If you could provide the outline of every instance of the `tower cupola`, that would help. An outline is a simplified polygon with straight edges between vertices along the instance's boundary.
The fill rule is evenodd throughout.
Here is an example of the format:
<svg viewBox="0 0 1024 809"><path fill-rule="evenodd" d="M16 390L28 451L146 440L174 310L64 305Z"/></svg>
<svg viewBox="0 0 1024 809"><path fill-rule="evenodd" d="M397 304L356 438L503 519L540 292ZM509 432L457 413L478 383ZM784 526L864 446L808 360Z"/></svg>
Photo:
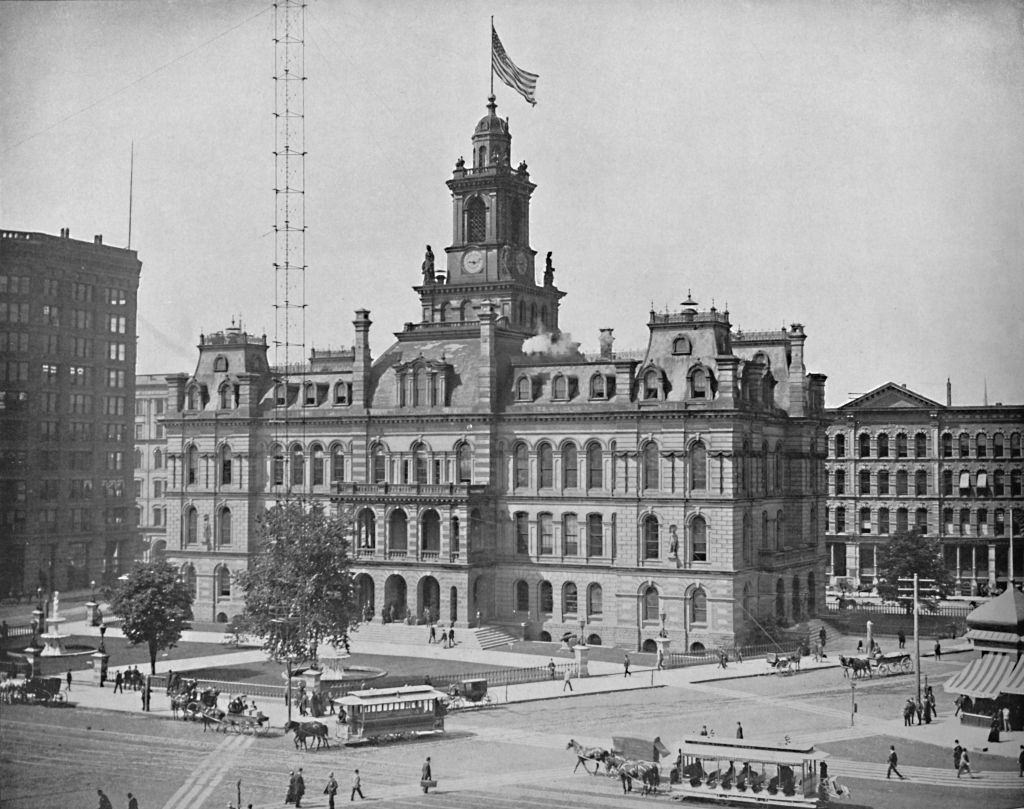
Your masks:
<svg viewBox="0 0 1024 809"><path fill-rule="evenodd" d="M488 113L477 124L472 138L473 156L472 166L475 170L500 165L508 165L511 160L511 137L509 133L507 120L503 120L496 115L496 99L493 94L489 96L487 105Z"/></svg>

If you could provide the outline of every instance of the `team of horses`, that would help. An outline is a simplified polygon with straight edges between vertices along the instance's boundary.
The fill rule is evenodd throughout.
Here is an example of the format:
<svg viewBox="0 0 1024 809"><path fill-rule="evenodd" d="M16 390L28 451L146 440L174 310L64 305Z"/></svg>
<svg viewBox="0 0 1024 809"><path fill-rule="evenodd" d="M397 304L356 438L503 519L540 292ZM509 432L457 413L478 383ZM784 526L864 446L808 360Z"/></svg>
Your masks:
<svg viewBox="0 0 1024 809"><path fill-rule="evenodd" d="M285 733L294 732L294 742L297 750L301 744L303 751L308 749L308 739L316 740L316 750L323 746L329 749L328 730L326 725L317 721L300 722L294 721L288 721L284 727Z"/></svg>
<svg viewBox="0 0 1024 809"><path fill-rule="evenodd" d="M598 775L603 764L606 775L623 779L624 790L632 791L634 782L639 784L642 796L656 791L660 783L660 772L657 762L634 759L628 759L615 751L599 747L587 747L571 738L566 747L567 751L571 748L577 757L574 774L581 764L588 774ZM595 768L591 774L586 762L594 762Z"/></svg>
<svg viewBox="0 0 1024 809"><path fill-rule="evenodd" d="M872 668L870 659L861 657L847 657L840 655L839 661L842 668L844 677L848 678L851 676L858 678L862 677L866 674L869 678L872 677Z"/></svg>

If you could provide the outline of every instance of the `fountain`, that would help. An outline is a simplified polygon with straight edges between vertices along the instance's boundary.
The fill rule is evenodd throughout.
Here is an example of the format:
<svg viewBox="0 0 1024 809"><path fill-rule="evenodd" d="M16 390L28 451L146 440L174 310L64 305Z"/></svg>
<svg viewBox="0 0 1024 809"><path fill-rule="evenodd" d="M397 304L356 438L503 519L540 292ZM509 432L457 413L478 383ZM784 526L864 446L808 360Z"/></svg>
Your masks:
<svg viewBox="0 0 1024 809"><path fill-rule="evenodd" d="M63 656L67 654L63 643L71 635L60 632L61 626L67 619L59 615L59 591L54 591L51 615L45 618L47 631L40 636L44 644L40 657L50 657Z"/></svg>

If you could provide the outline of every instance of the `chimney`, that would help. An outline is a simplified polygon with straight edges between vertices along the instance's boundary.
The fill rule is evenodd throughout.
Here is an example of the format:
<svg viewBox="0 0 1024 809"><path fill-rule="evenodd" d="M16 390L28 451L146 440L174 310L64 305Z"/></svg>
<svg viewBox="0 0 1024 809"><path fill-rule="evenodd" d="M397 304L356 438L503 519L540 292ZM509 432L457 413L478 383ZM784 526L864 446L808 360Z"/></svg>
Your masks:
<svg viewBox="0 0 1024 809"><path fill-rule="evenodd" d="M368 336L371 324L370 312L364 309L356 310L356 318L354 322L356 337L354 348L353 383L352 399L355 406L362 408L367 406L366 397L371 366L371 357Z"/></svg>
<svg viewBox="0 0 1024 809"><path fill-rule="evenodd" d="M63 238L69 238L69 228L65 227L66 228L61 228L60 233L60 237Z"/></svg>
<svg viewBox="0 0 1024 809"><path fill-rule="evenodd" d="M807 391L805 385L804 346L806 339L803 325L799 323L792 323L790 329L789 335L791 351L791 359L789 371L789 416L800 417L807 415L808 402L806 396Z"/></svg>
<svg viewBox="0 0 1024 809"><path fill-rule="evenodd" d="M612 345L614 341L613 332L613 328L600 328L599 335L600 357L603 359L611 359L613 355Z"/></svg>
<svg viewBox="0 0 1024 809"><path fill-rule="evenodd" d="M947 407L951 406L952 402L952 393L951 382L949 377L947 377L946 388L946 403Z"/></svg>
<svg viewBox="0 0 1024 809"><path fill-rule="evenodd" d="M94 244L99 245L103 244L102 243L102 238L103 240L102 234L98 234L94 235Z"/></svg>

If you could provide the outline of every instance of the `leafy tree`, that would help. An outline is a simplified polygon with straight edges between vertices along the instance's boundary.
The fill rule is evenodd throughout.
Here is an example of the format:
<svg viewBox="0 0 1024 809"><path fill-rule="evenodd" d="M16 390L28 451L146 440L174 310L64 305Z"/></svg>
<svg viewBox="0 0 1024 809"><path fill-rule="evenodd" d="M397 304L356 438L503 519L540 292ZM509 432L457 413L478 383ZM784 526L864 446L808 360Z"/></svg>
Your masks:
<svg viewBox="0 0 1024 809"><path fill-rule="evenodd" d="M124 581L120 581L108 593L113 613L122 619L122 631L132 645L147 644L149 652L151 672L155 674L157 651L173 648L180 638L183 631L191 628L193 597L186 584L179 579L177 570L163 560L137 564Z"/></svg>
<svg viewBox="0 0 1024 809"><path fill-rule="evenodd" d="M933 579L939 596L943 597L954 589L954 580L944 564L941 544L937 538L929 538L922 531L898 532L878 551L876 562L879 569L878 591L881 596L888 599L896 598L900 579L912 579L915 573L922 579ZM925 605L934 608L934 604L926 600L921 600Z"/></svg>
<svg viewBox="0 0 1024 809"><path fill-rule="evenodd" d="M318 650L322 643L345 644L349 632L357 625L360 613L351 570L350 543L351 520L349 515L329 516L320 505L296 500L278 504L266 511L260 519L257 551L249 569L238 574L236 580L244 593L245 610L235 623L238 629L264 638L264 648L275 658L295 657L316 661Z"/></svg>

